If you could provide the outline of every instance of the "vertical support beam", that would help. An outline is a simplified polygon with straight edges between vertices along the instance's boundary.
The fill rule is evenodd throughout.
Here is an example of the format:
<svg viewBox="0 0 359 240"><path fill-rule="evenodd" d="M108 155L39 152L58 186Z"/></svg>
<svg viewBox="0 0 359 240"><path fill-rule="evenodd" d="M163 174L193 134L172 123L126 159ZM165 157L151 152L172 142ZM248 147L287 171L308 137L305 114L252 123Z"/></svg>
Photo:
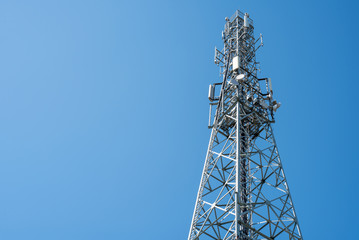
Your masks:
<svg viewBox="0 0 359 240"><path fill-rule="evenodd" d="M236 228L236 239L249 239L249 229L242 224L249 225L248 208L248 188L247 184L248 180L249 162L246 156L248 146L247 141L248 141L248 137L245 132L245 127L246 123L245 120L241 119L241 104L239 100L244 97L244 91L242 87L238 85L237 94L237 99L236 110L237 114L236 119L237 123L236 124L236 177Z"/></svg>
<svg viewBox="0 0 359 240"><path fill-rule="evenodd" d="M236 167L236 178L235 199L235 239L238 240L240 239L241 226L239 224L241 212L240 205L241 198L240 197L240 190L241 192L240 185L241 187L240 178L240 144L241 140L240 127L240 111L239 92L239 88L238 86L237 93L237 99L236 110L237 114L236 119Z"/></svg>

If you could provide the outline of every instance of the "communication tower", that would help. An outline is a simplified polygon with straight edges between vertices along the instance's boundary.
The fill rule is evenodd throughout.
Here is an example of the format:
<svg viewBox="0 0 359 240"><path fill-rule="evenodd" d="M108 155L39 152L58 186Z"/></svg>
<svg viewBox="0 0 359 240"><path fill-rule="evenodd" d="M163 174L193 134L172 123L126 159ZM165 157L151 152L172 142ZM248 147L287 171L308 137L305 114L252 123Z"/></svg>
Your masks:
<svg viewBox="0 0 359 240"><path fill-rule="evenodd" d="M215 49L215 62L219 67L222 80L209 86L210 109L209 126L212 130L190 229L188 240L207 239L245 240L250 239L303 239L301 233L287 182L274 137L272 127L276 110L280 107L280 103L274 100L271 82L271 78L257 78L259 64L256 60L256 51L263 45L262 36L255 38L253 22L247 14L243 14L238 9L231 18L226 18L225 26L222 36L224 44L223 50Z"/></svg>

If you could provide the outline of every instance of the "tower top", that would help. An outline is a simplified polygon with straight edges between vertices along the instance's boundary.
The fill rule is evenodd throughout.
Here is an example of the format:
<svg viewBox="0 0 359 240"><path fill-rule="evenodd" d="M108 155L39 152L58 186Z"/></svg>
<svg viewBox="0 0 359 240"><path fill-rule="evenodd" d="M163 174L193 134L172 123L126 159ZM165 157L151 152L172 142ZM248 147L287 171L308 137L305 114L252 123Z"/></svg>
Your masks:
<svg viewBox="0 0 359 240"><path fill-rule="evenodd" d="M232 22L234 20L238 17L242 18L243 20L246 17L248 20L249 24L253 26L253 20L250 18L248 13L244 13L239 10L236 10L235 12L230 18L226 17L225 20L228 21Z"/></svg>

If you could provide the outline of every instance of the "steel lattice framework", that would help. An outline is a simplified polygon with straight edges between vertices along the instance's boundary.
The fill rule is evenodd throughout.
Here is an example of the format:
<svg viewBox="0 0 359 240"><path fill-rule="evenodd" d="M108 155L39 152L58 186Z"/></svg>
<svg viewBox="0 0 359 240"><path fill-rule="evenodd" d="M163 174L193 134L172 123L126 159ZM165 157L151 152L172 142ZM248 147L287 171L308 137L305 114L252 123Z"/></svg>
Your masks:
<svg viewBox="0 0 359 240"><path fill-rule="evenodd" d="M280 105L273 98L270 78L257 78L259 64L256 60L255 55L259 47L263 45L261 36L255 40L253 23L248 14L244 14L237 10L230 19L226 18L225 29L222 34L224 45L223 51L215 50L215 63L219 65L222 82L210 85L209 97L210 101L210 121L209 126L212 130L188 239L290 239L302 239L300 229L274 137L271 125L274 121L273 114Z"/></svg>

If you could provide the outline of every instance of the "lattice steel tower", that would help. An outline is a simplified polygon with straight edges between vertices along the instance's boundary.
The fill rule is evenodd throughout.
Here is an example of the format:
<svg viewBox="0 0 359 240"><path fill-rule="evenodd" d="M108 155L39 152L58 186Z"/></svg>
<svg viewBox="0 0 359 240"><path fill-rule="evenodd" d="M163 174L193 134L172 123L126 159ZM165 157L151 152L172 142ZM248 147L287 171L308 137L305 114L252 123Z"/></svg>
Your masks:
<svg viewBox="0 0 359 240"><path fill-rule="evenodd" d="M215 49L215 63L219 65L222 82L211 85L209 89L210 109L210 115L209 126L212 130L188 239L190 240L199 239L302 239L301 233L286 179L275 141L271 125L274 121L273 114L280 105L273 98L273 93L270 78L257 78L259 64L256 60L255 55L259 47L263 45L261 36L255 40L253 23L248 14L244 14L237 10L230 19L226 18L225 28L221 35L225 45L222 51Z"/></svg>

